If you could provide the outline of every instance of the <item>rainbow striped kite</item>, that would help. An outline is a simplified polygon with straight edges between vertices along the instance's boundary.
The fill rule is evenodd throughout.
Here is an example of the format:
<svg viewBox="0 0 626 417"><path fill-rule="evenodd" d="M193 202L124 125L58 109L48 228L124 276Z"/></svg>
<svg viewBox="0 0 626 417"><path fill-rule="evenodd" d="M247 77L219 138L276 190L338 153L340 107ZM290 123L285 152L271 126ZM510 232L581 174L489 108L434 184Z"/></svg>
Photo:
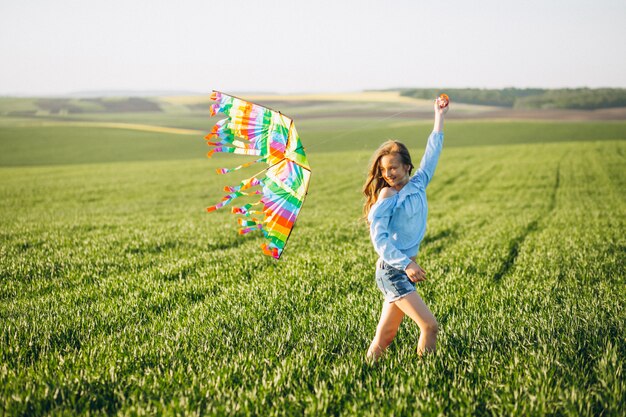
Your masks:
<svg viewBox="0 0 626 417"><path fill-rule="evenodd" d="M259 229L268 241L261 246L266 255L280 258L301 208L308 189L311 173L307 158L292 120L279 112L215 91L210 96L215 103L210 106L211 115L224 112L228 117L218 122L206 137L208 145L213 148L207 153L210 158L215 152L221 152L261 156L257 160L249 162L232 169L217 169L218 174L224 174L260 162L267 162L267 168L242 182L236 186L223 188L227 193L219 203L206 209L210 212L222 208L236 198L245 195L259 194L263 196L258 202L232 208L232 212L245 216L238 219L240 227L239 233L244 234ZM259 185L262 189L248 190ZM266 174L258 179L261 173Z"/></svg>

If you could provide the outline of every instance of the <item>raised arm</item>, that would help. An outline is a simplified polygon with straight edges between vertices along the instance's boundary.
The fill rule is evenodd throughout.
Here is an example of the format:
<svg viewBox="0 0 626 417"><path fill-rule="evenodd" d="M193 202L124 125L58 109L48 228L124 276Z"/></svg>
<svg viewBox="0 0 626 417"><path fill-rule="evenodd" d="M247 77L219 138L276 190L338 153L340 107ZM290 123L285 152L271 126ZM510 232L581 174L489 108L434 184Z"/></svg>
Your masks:
<svg viewBox="0 0 626 417"><path fill-rule="evenodd" d="M418 170L416 171L415 178L423 183L425 188L431 180L438 162L439 156L441 152L443 144L443 137L444 115L448 112L449 106L440 109L439 103L439 99L436 99L434 105L434 111L435 113L433 130L428 139L425 152L420 163Z"/></svg>
<svg viewBox="0 0 626 417"><path fill-rule="evenodd" d="M443 133L444 120L444 116L447 112L449 110L449 106L442 108L439 107L439 99L436 99L434 105L435 118L434 123L433 132L439 132Z"/></svg>

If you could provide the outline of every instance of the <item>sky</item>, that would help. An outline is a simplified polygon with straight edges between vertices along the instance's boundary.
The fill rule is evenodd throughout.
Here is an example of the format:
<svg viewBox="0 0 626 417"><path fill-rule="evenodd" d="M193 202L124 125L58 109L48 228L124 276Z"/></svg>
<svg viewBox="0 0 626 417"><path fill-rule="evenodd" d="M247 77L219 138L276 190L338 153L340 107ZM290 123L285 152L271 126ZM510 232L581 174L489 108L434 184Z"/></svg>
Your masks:
<svg viewBox="0 0 626 417"><path fill-rule="evenodd" d="M523 1L491 0L473 1L369 0L262 1L240 0L105 0L0 0L0 95L56 95L82 91L208 91L298 93L343 92L404 87L454 88L459 87L490 88L518 87L523 88L626 87L626 0L535 0Z"/></svg>

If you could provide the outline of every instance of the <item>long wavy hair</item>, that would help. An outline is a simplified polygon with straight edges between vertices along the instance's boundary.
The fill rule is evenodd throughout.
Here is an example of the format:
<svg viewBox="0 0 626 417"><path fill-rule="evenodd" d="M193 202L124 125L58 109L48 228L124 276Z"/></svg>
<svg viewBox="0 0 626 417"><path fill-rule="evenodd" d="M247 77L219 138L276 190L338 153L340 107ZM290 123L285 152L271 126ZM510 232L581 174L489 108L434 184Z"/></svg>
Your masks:
<svg viewBox="0 0 626 417"><path fill-rule="evenodd" d="M400 142L393 140L389 140L380 145L380 146L373 155L369 166L367 178L363 187L362 191L365 196L365 202L363 208L363 219L367 220L367 217L371 208L374 204L381 189L389 185L382 176L380 165L382 157L388 155L399 155L403 164L409 166L409 176L415 166L412 163L410 154L406 146Z"/></svg>

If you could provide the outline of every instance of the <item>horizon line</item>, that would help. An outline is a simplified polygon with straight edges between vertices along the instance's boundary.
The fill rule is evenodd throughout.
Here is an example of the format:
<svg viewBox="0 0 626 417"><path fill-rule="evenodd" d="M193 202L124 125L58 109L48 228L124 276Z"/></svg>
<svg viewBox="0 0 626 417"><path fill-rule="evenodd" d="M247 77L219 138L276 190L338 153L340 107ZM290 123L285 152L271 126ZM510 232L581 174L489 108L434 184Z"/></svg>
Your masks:
<svg viewBox="0 0 626 417"><path fill-rule="evenodd" d="M107 96L111 97L128 96L142 97L151 96L200 96L210 94L212 90L207 92L201 92L196 90L180 89L96 89L92 90L82 90L60 93L34 93L12 92L0 92L0 97L27 98L31 97L58 98L81 98L100 97ZM231 90L232 94L277 95L308 95L338 93L352 93L394 91L399 91L411 89L446 89L450 90L463 89L494 90L516 89L521 90L535 89L544 90L564 90L587 89L591 90L610 89L626 89L626 87L618 86L605 86L599 87L579 86L557 87L540 87L532 86L518 87L514 86L496 87L481 87L475 86L453 87L447 87L422 86L418 87L367 88L364 89L346 90L331 90L288 92L260 90Z"/></svg>

